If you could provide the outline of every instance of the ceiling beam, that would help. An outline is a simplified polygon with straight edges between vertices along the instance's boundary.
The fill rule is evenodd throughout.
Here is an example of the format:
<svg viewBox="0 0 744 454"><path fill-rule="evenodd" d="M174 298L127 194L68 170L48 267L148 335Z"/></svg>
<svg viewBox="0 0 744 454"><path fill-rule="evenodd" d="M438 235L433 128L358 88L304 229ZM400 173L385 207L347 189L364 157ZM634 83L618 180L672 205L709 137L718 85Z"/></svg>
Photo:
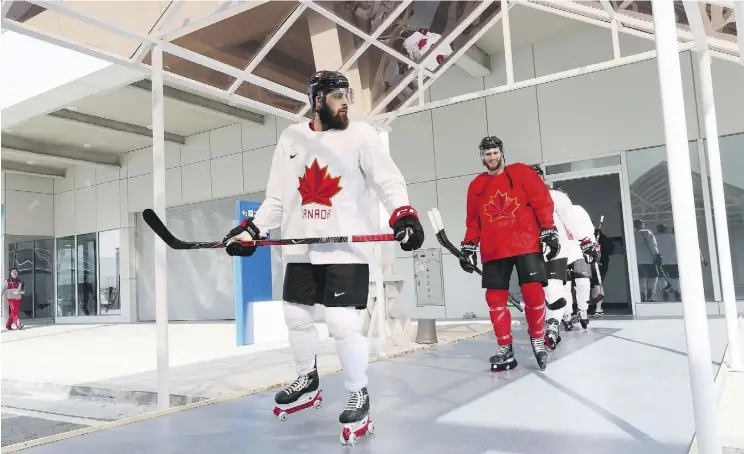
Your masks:
<svg viewBox="0 0 744 454"><path fill-rule="evenodd" d="M104 118L66 109L48 113L48 116L93 126L104 129L152 138L152 130L146 127L142 126ZM171 142L183 145L186 143L186 137L172 133L165 132L165 140Z"/></svg>
<svg viewBox="0 0 744 454"><path fill-rule="evenodd" d="M66 169L25 163L20 162L10 161L3 159L0 164L2 167L2 171L8 173L20 174L45 177L50 178L62 178L66 177Z"/></svg>
<svg viewBox="0 0 744 454"><path fill-rule="evenodd" d="M2 144L2 153L4 157L27 161L45 162L55 164L59 163L99 167L111 169L121 169L118 154L97 152L88 150L80 150L75 148L31 140L3 133L0 137Z"/></svg>
<svg viewBox="0 0 744 454"><path fill-rule="evenodd" d="M216 112L233 117L254 122L260 124L264 124L264 116L258 113L232 106L198 95L167 86L164 86L164 96L171 99L207 109ZM148 91L152 91L152 84L150 80L146 79L130 84L130 85L137 88Z"/></svg>

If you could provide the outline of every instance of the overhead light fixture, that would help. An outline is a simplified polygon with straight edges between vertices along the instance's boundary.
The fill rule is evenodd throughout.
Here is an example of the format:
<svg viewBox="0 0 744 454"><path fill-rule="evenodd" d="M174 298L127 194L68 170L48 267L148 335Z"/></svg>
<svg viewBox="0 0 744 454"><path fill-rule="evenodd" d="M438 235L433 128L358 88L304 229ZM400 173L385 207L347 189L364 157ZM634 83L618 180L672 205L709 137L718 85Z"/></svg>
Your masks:
<svg viewBox="0 0 744 454"><path fill-rule="evenodd" d="M16 132L12 129L5 129L4 132L9 133L13 133Z"/></svg>
<svg viewBox="0 0 744 454"><path fill-rule="evenodd" d="M34 161L28 160L30 161L26 161L26 164L30 165L34 165L35 163Z"/></svg>
<svg viewBox="0 0 744 454"><path fill-rule="evenodd" d="M83 144L83 148L89 149L90 147L91 149L91 145L89 144Z"/></svg>
<svg viewBox="0 0 744 454"><path fill-rule="evenodd" d="M78 107L74 106L70 106L66 107L66 110L75 111L79 110L78 109Z"/></svg>

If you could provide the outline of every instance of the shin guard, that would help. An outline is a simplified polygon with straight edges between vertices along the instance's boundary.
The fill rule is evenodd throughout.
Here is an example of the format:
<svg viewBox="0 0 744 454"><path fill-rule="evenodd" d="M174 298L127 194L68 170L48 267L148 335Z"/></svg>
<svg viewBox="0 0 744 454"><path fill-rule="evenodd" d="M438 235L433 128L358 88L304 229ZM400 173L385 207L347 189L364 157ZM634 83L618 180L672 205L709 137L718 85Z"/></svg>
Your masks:
<svg viewBox="0 0 744 454"><path fill-rule="evenodd" d="M489 307L489 312L496 338L499 345L507 345L513 342L511 327L511 314L507 307L508 290L486 290L486 300Z"/></svg>
<svg viewBox="0 0 744 454"><path fill-rule="evenodd" d="M545 296L542 284L538 282L531 282L521 285L522 296L525 302L525 314L528 326L528 332L531 338L538 338L542 339L545 333Z"/></svg>

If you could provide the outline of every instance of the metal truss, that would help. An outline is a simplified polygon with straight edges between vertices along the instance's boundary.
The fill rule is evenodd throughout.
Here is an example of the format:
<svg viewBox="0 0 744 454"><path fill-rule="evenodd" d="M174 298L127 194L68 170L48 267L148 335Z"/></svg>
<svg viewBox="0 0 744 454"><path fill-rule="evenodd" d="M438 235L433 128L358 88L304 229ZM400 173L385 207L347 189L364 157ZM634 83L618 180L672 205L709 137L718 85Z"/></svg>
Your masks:
<svg viewBox="0 0 744 454"><path fill-rule="evenodd" d="M230 3L226 8L222 2L208 15L174 28L166 26L183 6L186 0L172 1L149 34L139 33L69 8L62 2L50 0L31 0L27 2L139 43L139 47L130 60L103 50L50 35L5 17L13 2L8 0L2 4L2 23L4 28L137 70L149 77L151 70L142 62L152 47L159 44L165 52L236 79L228 89L217 88L165 70L165 80L217 98L229 104L253 109L295 121L302 121L310 107L305 94L252 73L290 28L307 10L319 14L363 40L363 45L338 69L347 71L372 45L411 68L409 73L378 102L367 116L372 122L382 121L388 126L400 115L556 80L577 75L573 70L514 83L508 10L516 4L609 29L613 37L614 60L583 68L583 72L623 65L654 57L648 53L620 58L618 35L622 33L654 41L654 24L651 16L633 10L635 2L610 0L578 1L574 0L484 0L445 37L435 44L423 61L414 61L378 39L411 4L412 0L401 1L385 20L372 34L368 34L312 0L299 0L299 5L279 27L246 66L242 70L173 43L178 38L261 5L266 2L240 1ZM492 27L499 21L503 22L507 85L434 103L423 104L423 93ZM739 30L744 30L744 1L714 0L699 4L701 14L686 13L691 25L679 25L677 34L682 50L706 45L712 57L744 64L744 39L733 40L722 38L721 29L734 22ZM437 50L450 45L496 1L503 7L455 52L433 72L425 68L438 54ZM244 83L249 83L304 104L302 108L295 113L238 95L237 90ZM393 112L382 112L415 78L418 82L418 90ZM701 29L706 40L701 45ZM409 107L418 99L419 107Z"/></svg>

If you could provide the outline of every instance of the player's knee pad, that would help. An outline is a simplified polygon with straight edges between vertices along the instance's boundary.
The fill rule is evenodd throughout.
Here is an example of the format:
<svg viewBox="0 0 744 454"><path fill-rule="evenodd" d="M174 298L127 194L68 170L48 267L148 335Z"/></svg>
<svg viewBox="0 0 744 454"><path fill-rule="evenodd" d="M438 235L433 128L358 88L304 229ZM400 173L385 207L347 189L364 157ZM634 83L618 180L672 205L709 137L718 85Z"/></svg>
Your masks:
<svg viewBox="0 0 744 454"><path fill-rule="evenodd" d="M284 302L284 312L285 322L289 330L295 332L301 332L307 330L313 325L314 319L314 307L312 306L297 304L296 303Z"/></svg>
<svg viewBox="0 0 744 454"><path fill-rule="evenodd" d="M338 341L342 341L356 336L361 335L362 323L362 319L359 314L359 311L352 307L326 307L325 316L325 320L331 337Z"/></svg>

